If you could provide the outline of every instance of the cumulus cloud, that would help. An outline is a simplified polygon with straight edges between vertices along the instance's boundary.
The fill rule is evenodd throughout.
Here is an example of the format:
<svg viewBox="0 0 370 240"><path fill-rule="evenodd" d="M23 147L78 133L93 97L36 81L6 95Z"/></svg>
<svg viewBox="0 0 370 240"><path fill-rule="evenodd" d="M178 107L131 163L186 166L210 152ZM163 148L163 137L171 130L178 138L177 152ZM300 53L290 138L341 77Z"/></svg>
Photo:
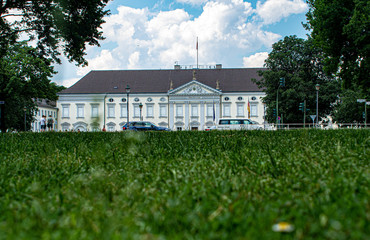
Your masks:
<svg viewBox="0 0 370 240"><path fill-rule="evenodd" d="M117 60L109 50L102 50L98 56L94 58L90 59L88 59L88 67L78 68L77 73L80 77L81 76L85 75L92 70L105 70L110 69L108 70L120 69L121 66L119 61L117 61Z"/></svg>
<svg viewBox="0 0 370 240"><path fill-rule="evenodd" d="M268 56L268 52L261 52L257 53L248 57L244 57L243 60L243 66L247 68L256 68L263 67L264 63Z"/></svg>
<svg viewBox="0 0 370 240"><path fill-rule="evenodd" d="M269 47L280 38L280 35L263 30L260 24L252 22L253 9L250 3L239 0L214 0L212 1L204 1L203 11L198 17L194 18L182 9L178 9L155 13L146 8L138 9L122 6L117 9L118 13L106 17L106 23L103 27L103 31L106 37L104 44L115 44L115 48L111 50L103 50L98 56L89 59L89 68L119 67L123 69L134 68L138 69L147 68L172 68L175 62L182 64L196 64L196 51L195 46L196 38L199 37L199 59L203 64L216 63L222 63L226 60L226 56L240 58L240 66L242 61L242 56L238 56L243 50L247 53L256 49ZM77 73L81 74L88 71L84 70Z"/></svg>
<svg viewBox="0 0 370 240"><path fill-rule="evenodd" d="M268 0L263 3L262 4L259 0L257 3L257 7L256 11L259 17L262 18L264 23L267 24L275 23L280 21L280 20L293 14L305 13L308 9L308 7L304 0Z"/></svg>
<svg viewBox="0 0 370 240"><path fill-rule="evenodd" d="M80 78L72 78L68 79L64 79L60 81L57 82L58 85L61 85L68 88L69 87L76 83L79 79L80 81Z"/></svg>
<svg viewBox="0 0 370 240"><path fill-rule="evenodd" d="M266 24L274 23L291 14L300 13L307 10L306 4L301 0L267 0L263 2L258 2L255 10L250 3L240 0L176 0L185 4L197 4L202 6L202 12L195 17L183 9L177 9L165 11L156 11L145 8L139 9L123 6L117 7L117 13L105 17L106 22L102 29L106 38L102 43L102 48L88 48L87 59L89 63L88 67L76 69L76 73L80 78L92 70L113 69L156 69L173 68L175 62L181 65L196 65L197 53L195 46L197 37L199 38L199 65L220 63L227 67L262 67L268 51L274 43L282 37L278 34L265 29ZM260 53L245 57L256 52Z"/></svg>
<svg viewBox="0 0 370 240"><path fill-rule="evenodd" d="M195 5L200 5L208 1L209 0L176 0L177 2L182 3L190 4Z"/></svg>

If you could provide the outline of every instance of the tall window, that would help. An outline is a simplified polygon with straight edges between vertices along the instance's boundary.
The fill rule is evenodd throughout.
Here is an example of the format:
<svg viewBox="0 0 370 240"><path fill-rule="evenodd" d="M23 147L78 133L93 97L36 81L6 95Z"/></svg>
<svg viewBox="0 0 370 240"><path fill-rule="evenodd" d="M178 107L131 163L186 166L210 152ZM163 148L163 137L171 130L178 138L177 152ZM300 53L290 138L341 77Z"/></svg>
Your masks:
<svg viewBox="0 0 370 240"><path fill-rule="evenodd" d="M251 116L256 117L258 116L258 111L257 104L252 104L250 105L251 107Z"/></svg>
<svg viewBox="0 0 370 240"><path fill-rule="evenodd" d="M77 118L84 118L84 104L77 104Z"/></svg>
<svg viewBox="0 0 370 240"><path fill-rule="evenodd" d="M134 116L135 118L139 118L140 116L140 110L139 105L134 105Z"/></svg>
<svg viewBox="0 0 370 240"><path fill-rule="evenodd" d="M97 118L98 116L98 105L97 104L93 104L92 106L91 104L91 117L93 118Z"/></svg>
<svg viewBox="0 0 370 240"><path fill-rule="evenodd" d="M126 104L122 104L120 105L121 109L121 118L127 118L127 105Z"/></svg>
<svg viewBox="0 0 370 240"><path fill-rule="evenodd" d="M62 105L62 118L69 118L69 104L67 105ZM42 115L44 115L43 112L42 110Z"/></svg>
<svg viewBox="0 0 370 240"><path fill-rule="evenodd" d="M167 109L166 105L160 105L160 117L167 117Z"/></svg>
<svg viewBox="0 0 370 240"><path fill-rule="evenodd" d="M113 104L108 104L108 118L114 118L115 116L115 105Z"/></svg>
<svg viewBox="0 0 370 240"><path fill-rule="evenodd" d="M198 105L192 105L191 108L193 118L194 117L198 117L199 116L198 111Z"/></svg>
<svg viewBox="0 0 370 240"><path fill-rule="evenodd" d="M242 104L237 104L237 116L244 116L244 105Z"/></svg>
<svg viewBox="0 0 370 240"><path fill-rule="evenodd" d="M207 105L207 117L213 117L213 105L209 105L211 104Z"/></svg>
<svg viewBox="0 0 370 240"><path fill-rule="evenodd" d="M153 105L148 105L146 106L147 112L147 117L154 117L153 109Z"/></svg>
<svg viewBox="0 0 370 240"><path fill-rule="evenodd" d="M179 117L183 117L183 106L181 105L177 105L176 108L176 116Z"/></svg>
<svg viewBox="0 0 370 240"><path fill-rule="evenodd" d="M232 116L231 115L230 108L230 104L224 104L224 109L223 107L224 112L223 110L223 116L228 117Z"/></svg>

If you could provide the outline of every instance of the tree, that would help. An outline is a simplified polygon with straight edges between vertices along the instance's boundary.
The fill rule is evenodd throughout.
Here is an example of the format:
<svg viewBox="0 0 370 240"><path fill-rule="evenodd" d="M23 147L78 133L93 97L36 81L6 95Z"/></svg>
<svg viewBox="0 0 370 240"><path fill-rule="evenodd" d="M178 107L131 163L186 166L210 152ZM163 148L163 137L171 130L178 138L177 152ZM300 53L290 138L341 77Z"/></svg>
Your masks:
<svg viewBox="0 0 370 240"><path fill-rule="evenodd" d="M300 39L295 36L289 36L274 44L271 52L265 62L265 66L267 70L259 72L263 79L254 82L261 88L264 88L266 93L264 100L267 106L267 112L266 117L269 122L275 122L274 109L276 109L277 93L279 94L278 105L278 110L279 116L282 116L284 123L303 123L303 114L299 109L299 103L306 101L307 107L310 111L308 112L306 122L310 121L308 115L311 114L315 115L316 111L316 92L315 85L320 83L319 104L319 115L324 116L328 114L332 111L332 104L337 99L337 95L340 89L340 83L336 80L325 75L323 71L323 55L320 49L314 46L311 40ZM278 86L281 78L285 79L285 86Z"/></svg>
<svg viewBox="0 0 370 240"><path fill-rule="evenodd" d="M349 90L345 90L342 94L338 102L338 103L335 104L334 109L334 114L333 120L340 123L363 123L365 119L364 118L364 103L359 103L358 104L357 99L361 99L361 94L357 91ZM367 119L369 119L369 113L367 113Z"/></svg>
<svg viewBox="0 0 370 240"><path fill-rule="evenodd" d="M32 99L41 98L56 99L56 94L60 87L50 82L51 75L55 73L51 65L53 62L60 63L59 57L63 52L70 61L74 61L78 65L87 65L85 57L86 44L99 46L99 41L104 39L99 29L104 22L103 17L109 13L104 8L109 0L5 0L0 0L0 100L6 102L2 107L2 113L6 113L1 125L2 130L9 127L24 129L24 109L28 109L26 113L30 121L35 107ZM19 42L20 36L24 39L28 37L28 43L36 44L36 48L28 47L26 42Z"/></svg>
<svg viewBox="0 0 370 240"><path fill-rule="evenodd" d="M99 46L99 40L103 40L102 32L98 30L104 22L103 17L109 13L104 8L109 0L14 0L0 1L0 53L0 57L4 55L8 45L14 44L21 33L30 37L30 40L36 40L38 54L44 56L50 56L55 61L60 62L58 58L61 49L70 61L75 61L79 66L88 64L84 58L86 48L85 44L95 45Z"/></svg>
<svg viewBox="0 0 370 240"><path fill-rule="evenodd" d="M343 80L343 87L346 89L359 90L363 97L369 97L370 91L370 62L369 58L370 52L370 1L366 0L339 0L335 1L329 0L307 0L310 8L307 14L308 23L304 25L306 29L311 31L310 35L316 45L321 47L325 55L325 66L324 70L329 74L337 76Z"/></svg>
<svg viewBox="0 0 370 240"><path fill-rule="evenodd" d="M21 42L9 47L3 59L0 63L0 97L5 103L3 110L5 112L2 127L3 132L6 128L24 129L24 117L26 114L28 127L33 119L33 114L36 109L36 106L33 99L38 98L45 98L51 100L56 100L57 96L56 93L62 90L64 87L57 86L55 83L51 83L50 77L55 73L51 64L52 60L38 55L38 51L34 48L27 46L26 42Z"/></svg>

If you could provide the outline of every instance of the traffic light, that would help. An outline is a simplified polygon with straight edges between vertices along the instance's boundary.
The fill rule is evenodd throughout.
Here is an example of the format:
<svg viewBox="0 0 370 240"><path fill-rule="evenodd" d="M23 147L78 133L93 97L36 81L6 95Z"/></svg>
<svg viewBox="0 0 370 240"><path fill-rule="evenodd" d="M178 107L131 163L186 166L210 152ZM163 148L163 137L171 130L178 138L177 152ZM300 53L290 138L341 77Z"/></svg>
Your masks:
<svg viewBox="0 0 370 240"><path fill-rule="evenodd" d="M304 112L304 107L305 109L304 102L303 102L299 104L299 110L303 112Z"/></svg>
<svg viewBox="0 0 370 240"><path fill-rule="evenodd" d="M274 107L273 112L273 116L276 117L276 109Z"/></svg>
<svg viewBox="0 0 370 240"><path fill-rule="evenodd" d="M284 87L285 85L285 78L280 78L279 85L280 83L280 86Z"/></svg>

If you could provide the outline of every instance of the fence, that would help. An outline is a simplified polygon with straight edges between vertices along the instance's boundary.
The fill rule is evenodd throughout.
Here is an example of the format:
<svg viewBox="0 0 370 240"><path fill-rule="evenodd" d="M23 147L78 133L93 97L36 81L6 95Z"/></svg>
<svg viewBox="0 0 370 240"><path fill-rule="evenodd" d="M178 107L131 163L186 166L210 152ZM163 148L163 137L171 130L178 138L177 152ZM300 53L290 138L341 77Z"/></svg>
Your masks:
<svg viewBox="0 0 370 240"><path fill-rule="evenodd" d="M300 129L304 128L313 129L313 128L320 129L355 129L370 128L370 124L358 123L324 123L316 125L317 124L309 123L304 124L302 123L284 123L282 124L277 124L279 125L273 124L263 124L259 125L264 128L263 129L267 130L286 129L286 130L293 129Z"/></svg>

